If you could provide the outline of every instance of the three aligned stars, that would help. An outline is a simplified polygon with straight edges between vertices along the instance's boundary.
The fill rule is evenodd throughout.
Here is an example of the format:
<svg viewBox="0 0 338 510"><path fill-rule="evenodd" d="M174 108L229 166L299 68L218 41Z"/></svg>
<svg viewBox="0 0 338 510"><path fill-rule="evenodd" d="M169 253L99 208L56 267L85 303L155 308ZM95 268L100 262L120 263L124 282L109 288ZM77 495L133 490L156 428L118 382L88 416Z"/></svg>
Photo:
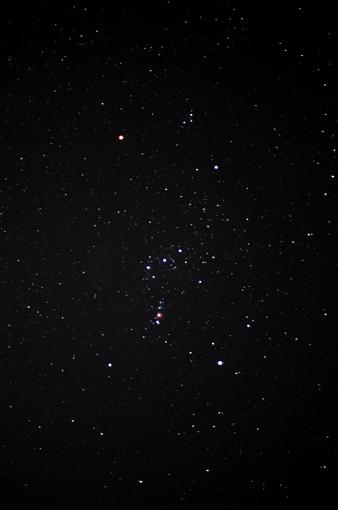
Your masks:
<svg viewBox="0 0 338 510"><path fill-rule="evenodd" d="M157 310L155 315L153 318L153 323L154 323L159 326L165 317L165 315L163 311L164 305L164 299L161 299L157 307ZM223 367L224 365L224 361L220 359L219 358L216 362L216 363L218 367ZM152 267L149 263L145 267L146 271L151 271ZM163 259L162 257L162 263L166 264L168 262L168 258L164 257ZM182 253L183 250L180 248L178 248L178 253ZM200 280L199 283L201 283Z"/></svg>

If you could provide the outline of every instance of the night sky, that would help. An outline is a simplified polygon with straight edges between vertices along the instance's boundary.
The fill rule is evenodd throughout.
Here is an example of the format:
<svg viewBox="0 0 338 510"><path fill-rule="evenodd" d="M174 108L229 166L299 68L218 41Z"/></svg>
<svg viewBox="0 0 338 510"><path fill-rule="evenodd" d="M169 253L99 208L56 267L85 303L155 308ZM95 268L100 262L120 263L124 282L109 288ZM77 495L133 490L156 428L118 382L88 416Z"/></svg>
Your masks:
<svg viewBox="0 0 338 510"><path fill-rule="evenodd" d="M22 7L15 1L1 12L0 29L0 298L0 478L2 499L10 498L7 508L55 508L188 510L197 508L235 510L306 508L311 501L327 509L337 473L337 248L337 71L336 18L328 2L253 3L212 1L199 8L196 2L28 2Z"/></svg>

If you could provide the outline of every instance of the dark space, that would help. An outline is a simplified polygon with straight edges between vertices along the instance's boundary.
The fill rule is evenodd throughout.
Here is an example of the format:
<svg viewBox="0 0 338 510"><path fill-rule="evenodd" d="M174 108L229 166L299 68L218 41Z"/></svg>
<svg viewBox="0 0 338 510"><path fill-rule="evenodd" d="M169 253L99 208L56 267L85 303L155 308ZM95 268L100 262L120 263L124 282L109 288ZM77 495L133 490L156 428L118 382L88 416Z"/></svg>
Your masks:
<svg viewBox="0 0 338 510"><path fill-rule="evenodd" d="M222 510L290 509L337 504L337 247L337 61L336 20L332 4L213 1L202 6L172 0L164 2L12 2L2 10L0 25L0 298L0 417L0 482L4 508L48 508L189 510L199 508Z"/></svg>

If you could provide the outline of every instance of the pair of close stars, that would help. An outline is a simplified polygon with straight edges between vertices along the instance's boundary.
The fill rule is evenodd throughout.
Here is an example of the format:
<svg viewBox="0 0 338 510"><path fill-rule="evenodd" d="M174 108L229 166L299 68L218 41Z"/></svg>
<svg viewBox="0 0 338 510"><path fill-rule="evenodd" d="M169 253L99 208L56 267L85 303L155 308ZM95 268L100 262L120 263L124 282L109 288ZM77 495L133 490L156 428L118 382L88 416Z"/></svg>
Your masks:
<svg viewBox="0 0 338 510"><path fill-rule="evenodd" d="M165 318L164 317L164 314L160 311L158 311L156 315L155 320L156 324L158 324L159 326L161 319Z"/></svg>

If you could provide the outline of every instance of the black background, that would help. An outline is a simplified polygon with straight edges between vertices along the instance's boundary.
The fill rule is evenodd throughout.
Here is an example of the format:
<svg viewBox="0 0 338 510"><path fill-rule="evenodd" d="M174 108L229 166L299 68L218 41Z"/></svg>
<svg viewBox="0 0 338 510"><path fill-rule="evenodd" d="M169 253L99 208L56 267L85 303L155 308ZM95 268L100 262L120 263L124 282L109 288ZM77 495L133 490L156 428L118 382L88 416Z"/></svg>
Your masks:
<svg viewBox="0 0 338 510"><path fill-rule="evenodd" d="M166 509L214 508L220 509L301 508L311 503L326 506L335 495L336 450L336 305L337 301L336 192L337 53L334 10L330 4L211 2L200 7L179 2L40 2L12 4L2 11L0 26L1 83L0 208L1 456L0 469L3 498L11 509L32 505L36 508L147 508Z"/></svg>

